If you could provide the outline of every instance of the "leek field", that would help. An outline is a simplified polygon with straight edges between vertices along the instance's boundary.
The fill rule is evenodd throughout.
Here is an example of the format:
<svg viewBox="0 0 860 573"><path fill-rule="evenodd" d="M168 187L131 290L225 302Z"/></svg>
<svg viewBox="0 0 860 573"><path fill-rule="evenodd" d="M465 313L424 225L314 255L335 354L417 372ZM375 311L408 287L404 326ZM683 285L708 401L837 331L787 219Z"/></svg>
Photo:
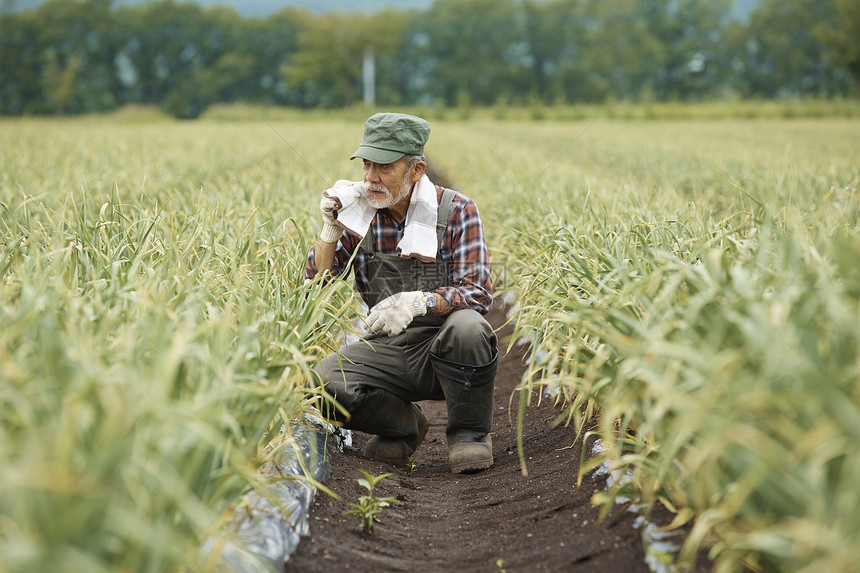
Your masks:
<svg viewBox="0 0 860 573"><path fill-rule="evenodd" d="M433 127L427 154L480 207L497 276L497 295L508 303L519 335L531 343L528 384L540 386L558 403L560 421L601 439L607 451L583 461L582 475L559 476L571 485L601 462L630 471L632 481L595 497L609 509L616 494L633 498L646 509L664 505L690 530L676 566L707 549L718 571L851 571L860 559L860 207L860 118L855 117L629 118L593 110L581 116L533 118L500 113L427 115ZM268 446L280 428L316 402L311 368L357 316L350 283L303 284L304 255L319 229L318 194L337 179L359 179L361 166L349 161L369 112L322 114L220 112L194 122L176 122L146 109L82 118L0 120L0 572L139 572L208 570L212 563L198 548L229 518L243 492L263 484L257 469L274 453Z"/></svg>

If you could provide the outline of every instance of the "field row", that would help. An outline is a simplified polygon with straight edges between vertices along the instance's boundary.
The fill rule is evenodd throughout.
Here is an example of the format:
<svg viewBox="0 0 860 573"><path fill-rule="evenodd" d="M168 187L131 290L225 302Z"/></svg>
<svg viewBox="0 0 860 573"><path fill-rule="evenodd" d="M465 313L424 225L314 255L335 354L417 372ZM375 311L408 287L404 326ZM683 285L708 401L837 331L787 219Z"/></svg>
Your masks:
<svg viewBox="0 0 860 573"><path fill-rule="evenodd" d="M604 462L630 471L634 480L594 499L608 510L619 494L651 507L661 503L676 514L674 525L693 525L680 557L688 563L700 549L710 548L718 571L850 571L858 559L860 493L853 483L860 466L860 213L860 141L856 124L773 123L618 125L596 123L563 133L562 128L515 136L524 153L515 159L511 148L499 152L499 167L512 181L501 185L505 203L493 242L516 293L518 334L532 341L529 384L546 386L559 397L569 420L580 432L597 434L609 450L585 463L583 474Z"/></svg>
<svg viewBox="0 0 860 573"><path fill-rule="evenodd" d="M858 492L849 479L860 469L859 259L860 124L854 119L618 122L599 116L569 123L434 120L428 158L479 204L502 296L515 300L518 332L533 341L529 381L556 389L570 421L586 432L585 412L600 412L596 431L609 449L599 460L632 469L634 498L669 506L694 526L685 551L711 544L721 571L750 566L789 571L837 570L857 560ZM185 123L98 119L8 121L0 131L0 374L0 553L6 556L0 570L153 571L197 566L197 549L248 487L256 487L270 437L313 400L311 366L335 344L356 310L349 284L301 285L305 251L319 229L318 196L333 180L359 177L360 167L347 159L360 137L361 121L314 119L308 122L258 119Z"/></svg>

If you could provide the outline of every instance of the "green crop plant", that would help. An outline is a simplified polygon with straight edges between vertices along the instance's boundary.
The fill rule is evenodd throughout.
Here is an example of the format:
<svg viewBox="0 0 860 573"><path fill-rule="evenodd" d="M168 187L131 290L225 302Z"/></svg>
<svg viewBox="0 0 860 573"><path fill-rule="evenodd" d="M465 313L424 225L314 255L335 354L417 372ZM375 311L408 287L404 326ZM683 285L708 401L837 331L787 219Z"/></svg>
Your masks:
<svg viewBox="0 0 860 573"><path fill-rule="evenodd" d="M207 125L115 125L97 120L67 123L48 121L5 122L0 133L0 348L0 546L4 571L162 571L198 567L197 549L245 490L266 484L257 470L269 459L266 444L318 395L312 368L318 357L331 350L355 309L346 283L303 283L305 253L314 236L313 208L295 200L316 184L314 173L286 167L294 159L274 135L270 146L256 144L272 133L264 126L227 135L239 146L227 145Z"/></svg>
<svg viewBox="0 0 860 573"><path fill-rule="evenodd" d="M599 436L607 451L583 465L583 472L604 461L633 473L628 493L646 506L665 505L693 527L683 556L709 549L719 572L746 568L795 572L850 570L860 560L858 496L860 324L858 119L739 120L715 108L653 109L676 119L641 121L618 105L614 120L599 109L588 110L588 120L527 122L527 110L496 123L474 108L468 122L435 119L427 153L482 210L499 300L511 293L517 336L530 341L528 372L523 385L559 403L560 421L574 425L581 438ZM315 197L333 180L359 177L360 170L349 162L364 117L315 114L226 121L117 121L113 118L0 120L0 536L3 571L81 570L99 572L199 569L198 548L248 489L259 485L270 442L283 424L320 399L312 365L333 349L357 311L349 281L303 283L304 256L320 225ZM607 509L616 491L595 497ZM707 118L681 119L687 111Z"/></svg>
<svg viewBox="0 0 860 573"><path fill-rule="evenodd" d="M608 512L616 495L632 496L647 508L660 503L676 512L675 524L693 525L680 557L688 562L701 548L708 548L719 572L744 569L792 571L849 570L859 557L856 542L860 523L853 508L860 502L851 477L860 465L860 395L857 383L860 366L860 222L858 142L845 131L859 127L828 122L655 124L627 126L606 122L594 126L568 156L558 156L566 141L551 127L536 132L513 167L540 173L534 165L558 160L533 182L538 191L518 194L515 184L504 189L506 212L484 214L505 222L494 247L502 252L517 295L517 335L532 342L525 386L543 388L566 408L561 419L574 424L580 435L599 436L607 450L584 463L579 479L603 461L632 472L632 483L594 497ZM832 129L848 138L837 146Z"/></svg>
<svg viewBox="0 0 860 573"><path fill-rule="evenodd" d="M363 531L369 535L373 535L375 530L375 525L378 521L378 517L383 508L390 506L392 504L401 504L401 502L391 497L384 497L380 498L374 497L373 492L377 483L392 474L386 473L375 476L364 470L359 469L364 477L356 479L356 482L367 490L367 494L359 497L358 503L349 502L350 509L344 512L345 515L358 515L361 519L360 524Z"/></svg>

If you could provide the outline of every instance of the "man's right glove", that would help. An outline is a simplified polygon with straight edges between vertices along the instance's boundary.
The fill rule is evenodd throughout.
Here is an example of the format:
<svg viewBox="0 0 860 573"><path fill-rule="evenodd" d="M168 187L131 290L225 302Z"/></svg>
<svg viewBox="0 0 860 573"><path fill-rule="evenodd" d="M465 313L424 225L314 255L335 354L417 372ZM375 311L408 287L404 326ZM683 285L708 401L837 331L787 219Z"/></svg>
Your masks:
<svg viewBox="0 0 860 573"><path fill-rule="evenodd" d="M320 209L323 221L323 227L320 233L320 238L327 243L335 243L342 236L343 230L336 222L337 212L340 206L330 192L335 188L356 186L361 184L347 180L337 180L332 188L324 192L320 202Z"/></svg>
<svg viewBox="0 0 860 573"><path fill-rule="evenodd" d="M336 223L336 217L335 213L338 208L338 202L334 199L323 195L320 202L320 209L323 221L323 226L319 236L325 243L336 243L341 236L343 231Z"/></svg>

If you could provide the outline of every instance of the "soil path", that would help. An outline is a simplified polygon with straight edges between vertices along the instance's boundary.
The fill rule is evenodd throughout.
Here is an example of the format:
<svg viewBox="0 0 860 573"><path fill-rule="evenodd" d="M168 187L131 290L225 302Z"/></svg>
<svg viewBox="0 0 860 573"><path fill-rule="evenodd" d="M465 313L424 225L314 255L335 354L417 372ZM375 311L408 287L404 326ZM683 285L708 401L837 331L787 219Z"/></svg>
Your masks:
<svg viewBox="0 0 860 573"><path fill-rule="evenodd" d="M598 509L591 505L590 496L606 484L587 476L580 491L575 488L581 446L570 447L575 438L572 429L551 424L559 412L548 403L526 409L524 443L528 475L522 475L516 448L516 421L517 399L508 403L524 371L522 349L516 346L506 353L511 327L504 325L504 313L496 308L488 317L499 333L501 357L496 381L493 441L495 464L485 471L470 475L450 474L445 441L446 412L444 402L420 403L432 426L414 456L416 469L398 468L363 458L360 453L369 436L353 431L353 447L332 459L333 473L325 484L342 498L338 500L318 492L310 510L310 535L303 538L284 570L294 572L378 572L387 571L456 572L539 571L648 573L638 530L633 527L634 514L618 509L603 523L597 523ZM375 487L376 497L395 497L403 503L383 509L373 537L361 532L359 516L343 514L366 491L357 484L361 468L375 475L392 473Z"/></svg>

